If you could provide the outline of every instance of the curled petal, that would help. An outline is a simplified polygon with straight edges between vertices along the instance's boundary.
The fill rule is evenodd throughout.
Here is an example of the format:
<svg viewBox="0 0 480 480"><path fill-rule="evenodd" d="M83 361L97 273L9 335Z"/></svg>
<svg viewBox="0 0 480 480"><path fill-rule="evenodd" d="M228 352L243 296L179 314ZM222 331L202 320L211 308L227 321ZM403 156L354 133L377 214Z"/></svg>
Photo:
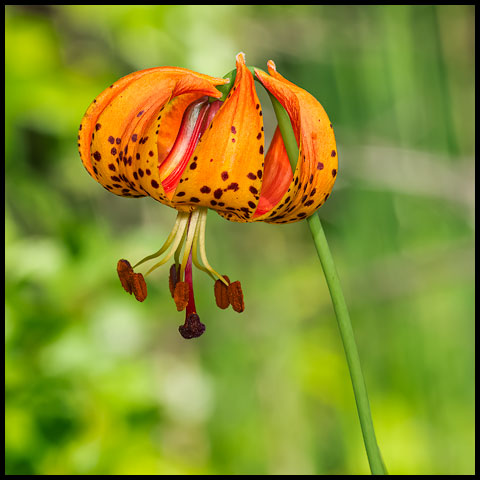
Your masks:
<svg viewBox="0 0 480 480"><path fill-rule="evenodd" d="M253 216L259 201L263 174L264 152L263 118L259 100L255 90L253 76L245 65L244 55L240 53L237 57L237 72L234 85L222 106L200 140L183 174L172 200L177 208L185 204L208 207L216 210L223 216L230 220L243 222L248 221Z"/></svg>
<svg viewBox="0 0 480 480"><path fill-rule="evenodd" d="M123 196L143 196L147 194L168 204L158 178L158 149L157 134L160 112L170 99L187 94L206 95L218 98L222 95L214 86L226 83L226 80L207 76L185 69L170 67L159 67L136 72L122 78L99 95L93 102L83 118L79 134L79 150L82 161L88 172L107 189L113 193ZM138 169L138 160L142 158L142 153L147 155L143 160L145 164L149 164L151 179L140 182L135 178L134 171L140 176ZM168 150L169 146L161 142L162 150ZM167 144L174 141L167 133ZM180 107L177 112L181 119L183 112ZM140 169L145 173L148 168L144 165Z"/></svg>
<svg viewBox="0 0 480 480"><path fill-rule="evenodd" d="M333 187L338 169L338 160L335 140L332 126L328 117L322 106L314 97L304 90L290 82L276 72L274 62L268 61L268 67L269 75L259 70L255 70L256 75L265 87L282 105L289 115L299 148L299 156L293 178L287 190L279 202L272 210L255 218L255 220L273 223L288 223L297 221L312 215L325 201ZM273 180L267 176L263 181L267 184Z"/></svg>

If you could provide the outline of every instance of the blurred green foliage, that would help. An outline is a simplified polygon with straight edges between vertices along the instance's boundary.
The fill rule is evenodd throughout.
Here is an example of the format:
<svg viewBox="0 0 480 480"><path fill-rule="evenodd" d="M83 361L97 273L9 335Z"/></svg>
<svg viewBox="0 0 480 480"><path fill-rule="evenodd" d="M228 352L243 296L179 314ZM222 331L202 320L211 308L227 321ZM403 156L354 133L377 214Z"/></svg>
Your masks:
<svg viewBox="0 0 480 480"><path fill-rule="evenodd" d="M115 273L116 260L126 257L134 261L158 249L173 223L175 212L147 198L132 200L111 195L87 176L76 151L78 123L92 99L115 80L135 70L161 65L176 65L221 77L234 67L235 53L245 51L248 64L263 68L270 57L285 76L321 100L335 127L340 159L339 178L330 199L320 211L349 304L366 378L379 443L390 474L474 474L474 6L308 6L304 5L124 6L6 6L6 168L6 473L11 475L106 474L366 474L368 468L344 356L326 285L305 223L283 226L229 223L210 212L207 233L209 257L214 267L243 282L247 308L243 315L215 308L211 280L196 271L197 308L208 332L196 341L184 341L176 331L184 317L176 312L167 287L167 268L154 272L149 281L149 297L143 305L124 293ZM266 132L274 132L274 114L265 104Z"/></svg>

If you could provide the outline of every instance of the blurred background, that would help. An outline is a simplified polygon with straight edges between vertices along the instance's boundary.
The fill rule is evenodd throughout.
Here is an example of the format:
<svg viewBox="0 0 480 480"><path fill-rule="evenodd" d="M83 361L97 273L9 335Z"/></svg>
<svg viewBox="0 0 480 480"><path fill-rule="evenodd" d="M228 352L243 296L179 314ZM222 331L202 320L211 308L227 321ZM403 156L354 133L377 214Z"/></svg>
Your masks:
<svg viewBox="0 0 480 480"><path fill-rule="evenodd" d="M172 6L6 6L6 167L6 473L11 475L94 474L369 474L369 470L345 358L326 284L305 222L282 226L230 223L210 211L207 232L209 259L215 268L242 282L247 310L242 315L215 307L212 281L195 270L197 309L208 330L200 339L186 341L177 333L184 314L177 313L168 289L168 266L148 277L149 298L141 305L123 291L115 271L118 258L136 261L159 248L173 225L176 213L149 198L131 199L111 195L88 176L77 154L77 126L93 98L119 78L135 70L165 65L179 66L220 77L234 68L235 54L245 51L248 64L265 69L267 60L274 59L279 72L320 99L335 127L340 163L339 176L329 201L319 210L347 298L370 397L377 438L390 474L474 474L474 6L272 6L258 5ZM264 106L267 137L274 131L275 117L267 101Z"/></svg>

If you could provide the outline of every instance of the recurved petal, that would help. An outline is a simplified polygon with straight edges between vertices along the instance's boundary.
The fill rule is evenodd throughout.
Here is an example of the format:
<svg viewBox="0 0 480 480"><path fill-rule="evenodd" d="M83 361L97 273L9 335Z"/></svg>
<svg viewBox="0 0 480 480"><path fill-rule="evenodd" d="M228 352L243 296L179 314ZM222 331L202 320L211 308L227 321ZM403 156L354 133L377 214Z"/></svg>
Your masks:
<svg viewBox="0 0 480 480"><path fill-rule="evenodd" d="M249 221L256 209L260 197L264 160L264 143L263 120L260 102L255 91L253 76L245 65L244 53L239 53L236 58L237 72L234 85L227 98L200 140L183 174L172 201L178 206L187 204L212 208L229 220L242 222Z"/></svg>
<svg viewBox="0 0 480 480"><path fill-rule="evenodd" d="M121 79L103 92L95 99L87 111L80 127L79 148L81 159L90 174L106 188L113 193L123 196L142 196L150 193L133 177L134 164L137 160L138 146L141 138L148 155L150 151L154 151L154 158L158 158L157 129L159 112L172 98L193 92L199 95L222 96L214 85L224 84L225 80L204 75L185 69L170 67L159 67L136 72ZM159 201L163 198L161 189L155 198ZM146 145L148 135L150 142Z"/></svg>
<svg viewBox="0 0 480 480"><path fill-rule="evenodd" d="M312 215L325 201L333 187L338 169L338 160L335 140L332 126L328 117L321 104L309 93L285 79L276 70L273 61L268 61L269 75L259 70L255 70L256 75L268 91L272 93L283 106L289 115L299 146L299 156L291 184L281 200L271 211L254 219L274 223L288 223L297 221ZM271 181L266 177L265 182Z"/></svg>

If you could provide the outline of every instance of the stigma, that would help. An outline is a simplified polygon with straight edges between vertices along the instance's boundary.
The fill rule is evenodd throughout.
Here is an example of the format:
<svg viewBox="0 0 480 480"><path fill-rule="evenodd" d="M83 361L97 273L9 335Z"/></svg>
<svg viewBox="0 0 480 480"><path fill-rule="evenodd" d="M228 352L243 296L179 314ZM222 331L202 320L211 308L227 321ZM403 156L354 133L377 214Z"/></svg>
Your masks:
<svg viewBox="0 0 480 480"><path fill-rule="evenodd" d="M195 304L193 276L193 266L208 275L214 283L214 293L217 306L221 309L225 309L231 306L235 312L243 312L245 307L241 285L239 281L231 282L228 276L219 274L210 264L206 255L205 239L206 223L208 210L204 206L189 212L179 212L171 232L162 246L158 251L142 259L132 267L128 261L124 259L120 260L117 265L117 272L122 285L127 292L134 295L137 300L144 301L147 295L147 289L144 277L141 273L135 273L134 269L145 263L154 259L160 259L144 274L147 276L161 266L173 260L169 273L169 288L176 307L177 311L185 311L185 323L179 327L179 331L183 338L189 339L201 336L205 331L206 327L200 320Z"/></svg>

